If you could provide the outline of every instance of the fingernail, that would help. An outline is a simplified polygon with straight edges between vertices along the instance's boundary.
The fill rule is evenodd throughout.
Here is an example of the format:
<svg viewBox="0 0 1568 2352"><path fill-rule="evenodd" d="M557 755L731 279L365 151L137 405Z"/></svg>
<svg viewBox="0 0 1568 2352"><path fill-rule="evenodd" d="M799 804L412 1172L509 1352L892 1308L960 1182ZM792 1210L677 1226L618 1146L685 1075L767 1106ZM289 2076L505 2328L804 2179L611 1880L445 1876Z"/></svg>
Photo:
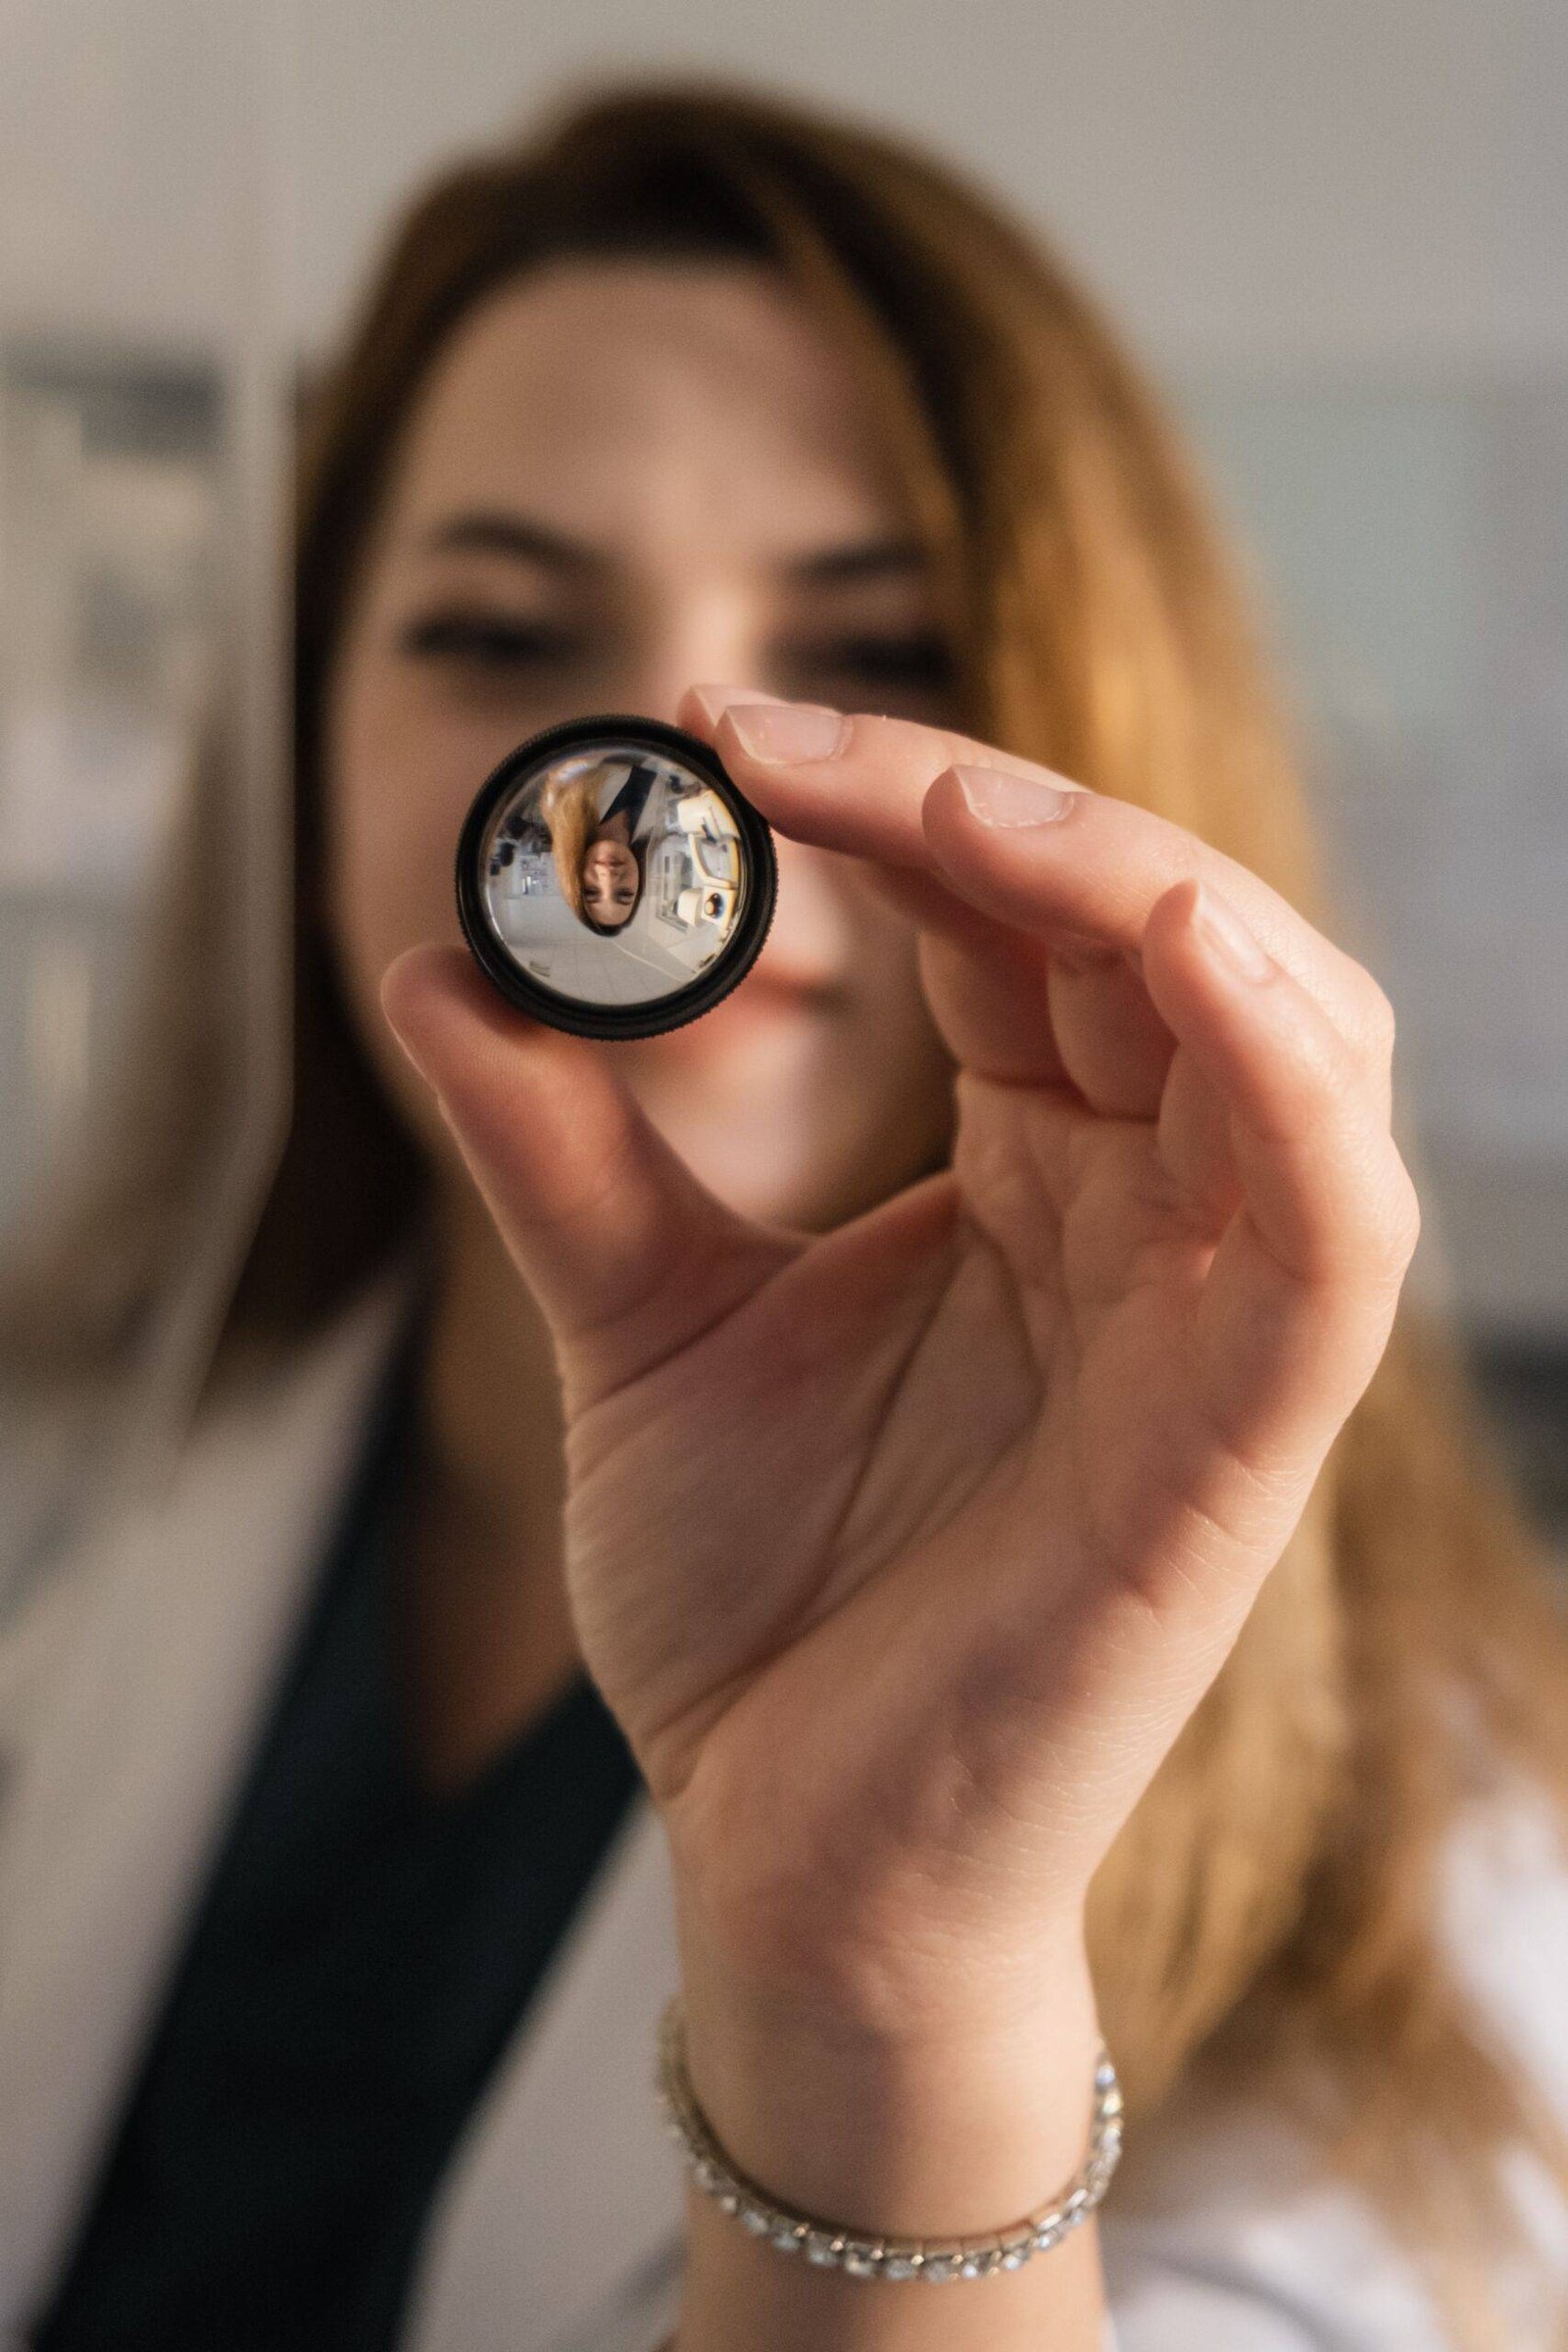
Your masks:
<svg viewBox="0 0 1568 2352"><path fill-rule="evenodd" d="M729 721L746 754L764 762L790 763L828 759L839 750L847 734L849 722L845 715L828 708L810 705L782 703L771 705L753 704L730 707Z"/></svg>
<svg viewBox="0 0 1568 2352"><path fill-rule="evenodd" d="M1065 816L1074 801L1084 796L1077 792L1057 787L1039 776L1027 776L1004 770L958 765L952 770L959 782L970 813L982 824L1002 828L1025 828L1056 821Z"/></svg>
<svg viewBox="0 0 1568 2352"><path fill-rule="evenodd" d="M739 704L775 704L785 699L768 695L759 690L726 683L694 685L690 690L700 705L710 724L714 724L725 710Z"/></svg>
<svg viewBox="0 0 1568 2352"><path fill-rule="evenodd" d="M1272 968L1272 961L1244 921L1240 914L1208 886L1200 883L1192 910L1192 920L1209 946L1235 970L1251 981L1265 979Z"/></svg>

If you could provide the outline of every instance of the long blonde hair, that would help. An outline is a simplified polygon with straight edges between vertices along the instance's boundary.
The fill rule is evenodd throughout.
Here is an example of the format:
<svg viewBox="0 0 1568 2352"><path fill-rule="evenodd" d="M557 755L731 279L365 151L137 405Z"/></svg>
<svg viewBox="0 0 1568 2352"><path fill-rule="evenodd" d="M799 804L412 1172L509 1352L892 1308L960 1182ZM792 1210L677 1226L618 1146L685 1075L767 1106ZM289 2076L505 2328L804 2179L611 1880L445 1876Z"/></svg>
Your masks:
<svg viewBox="0 0 1568 2352"><path fill-rule="evenodd" d="M589 848L601 824L598 797L607 773L602 762L585 773L551 779L542 798L541 814L550 829L553 858L561 889L575 917L590 928L598 928L588 913L584 889L584 864Z"/></svg>
<svg viewBox="0 0 1568 2352"><path fill-rule="evenodd" d="M473 304L542 259L579 251L743 254L783 271L860 369L944 597L963 727L1184 825L1253 869L1321 928L1336 928L1294 760L1234 578L1182 448L1104 319L1056 260L985 191L884 135L751 90L683 82L589 91L517 142L465 163L422 192L400 224L310 423L302 472L296 606L297 1076L294 1125L231 1325L294 1344L422 1217L423 1164L368 1069L333 971L321 898L321 714L344 617L404 419L434 355ZM1439 1935L1443 1860L1459 1807L1489 1767L1518 1770L1568 1822L1568 1642L1542 1544L1527 1522L1455 1333L1406 1297L1380 1368L1331 1452L1301 1525L1220 1673L1105 1861L1091 1892L1091 1945L1104 2021L1128 2089L1130 2157L1181 2086L1204 2079L1294 2102L1336 2171L1361 2184L1428 2270L1459 2345L1502 2352L1490 2268L1507 2240L1498 2153L1522 2133L1568 2187L1568 2148L1474 2014Z"/></svg>

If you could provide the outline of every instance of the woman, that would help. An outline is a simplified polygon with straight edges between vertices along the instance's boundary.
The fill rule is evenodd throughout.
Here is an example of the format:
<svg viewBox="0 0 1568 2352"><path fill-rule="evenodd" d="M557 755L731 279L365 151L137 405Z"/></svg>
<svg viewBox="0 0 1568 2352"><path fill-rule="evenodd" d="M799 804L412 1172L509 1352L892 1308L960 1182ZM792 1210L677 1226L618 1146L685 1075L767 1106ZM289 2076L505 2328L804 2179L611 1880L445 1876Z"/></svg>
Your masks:
<svg viewBox="0 0 1568 2352"><path fill-rule="evenodd" d="M634 846L654 779L654 769L639 762L626 775L608 778L601 768L551 783L544 802L556 867L563 893L578 919L597 932L612 933L622 929L636 911L644 884L642 864Z"/></svg>
<svg viewBox="0 0 1568 2352"><path fill-rule="evenodd" d="M1543 2082L1564 1958L1562 1628L1447 1336L1398 1301L1418 1210L1390 1130L1392 1015L1378 983L1331 941L1297 793L1223 567L1168 432L1092 308L977 192L892 143L779 104L707 88L611 93L436 185L407 219L314 421L298 568L299 1079L293 1127L176 1496L86 1566L16 1670L9 1914L30 1924L12 1981L0 2100L28 2117L27 2161L8 2181L8 2310L24 2342L635 2347L864 2343L1178 2352L1547 2343L1562 2315L1563 2106ZM780 834L780 909L757 971L705 1020L647 1044L599 1048L538 1029L495 1002L452 943L450 850L469 795L507 748L551 719L621 708L676 719L712 743ZM1041 2205L1080 2164L1102 2029L1127 2092L1127 2154L1096 2215L1022 2268L931 2293L789 2260L678 2177L646 2082L653 2023L676 1988L694 2089L729 2158L784 2203L859 2230L983 2234Z"/></svg>
<svg viewBox="0 0 1568 2352"><path fill-rule="evenodd" d="M617 931L630 921L642 893L643 881L641 867L627 836L623 817L612 817L595 831L581 861L578 884L583 918L591 928L602 933Z"/></svg>

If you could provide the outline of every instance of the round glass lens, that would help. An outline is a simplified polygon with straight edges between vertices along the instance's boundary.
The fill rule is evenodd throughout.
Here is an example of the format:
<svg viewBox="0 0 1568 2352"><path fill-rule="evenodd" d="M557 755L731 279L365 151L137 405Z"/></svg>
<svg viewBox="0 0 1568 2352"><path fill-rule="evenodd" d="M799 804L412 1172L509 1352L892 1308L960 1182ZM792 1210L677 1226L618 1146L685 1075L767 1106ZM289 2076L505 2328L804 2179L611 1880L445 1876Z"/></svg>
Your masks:
<svg viewBox="0 0 1568 2352"><path fill-rule="evenodd" d="M507 994L548 1019L596 1034L640 1034L692 1017L727 993L756 957L771 912L775 863L764 824L738 793L709 747L653 721L575 721L525 744L488 781L469 815L460 856L459 899L466 931L480 962Z"/></svg>

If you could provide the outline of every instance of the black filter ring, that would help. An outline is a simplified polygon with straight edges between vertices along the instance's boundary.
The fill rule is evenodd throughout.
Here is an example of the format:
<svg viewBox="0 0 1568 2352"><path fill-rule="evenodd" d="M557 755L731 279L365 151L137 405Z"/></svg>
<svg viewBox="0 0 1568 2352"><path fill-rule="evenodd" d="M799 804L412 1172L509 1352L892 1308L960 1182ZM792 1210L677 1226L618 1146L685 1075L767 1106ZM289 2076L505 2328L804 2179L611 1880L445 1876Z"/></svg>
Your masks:
<svg viewBox="0 0 1568 2352"><path fill-rule="evenodd" d="M777 862L770 830L759 810L744 797L709 744L679 728L642 715L613 713L564 721L539 732L508 754L480 787L462 827L456 860L457 907L465 938L480 969L510 1004L554 1027L589 1038L630 1040L665 1033L709 1012L746 976L759 956L773 918L777 893ZM495 930L488 913L482 870L485 836L497 806L524 772L612 737L616 744L641 745L694 771L718 792L735 816L744 851L742 900L735 927L714 962L690 984L642 1005L593 1007L566 997L522 971Z"/></svg>

